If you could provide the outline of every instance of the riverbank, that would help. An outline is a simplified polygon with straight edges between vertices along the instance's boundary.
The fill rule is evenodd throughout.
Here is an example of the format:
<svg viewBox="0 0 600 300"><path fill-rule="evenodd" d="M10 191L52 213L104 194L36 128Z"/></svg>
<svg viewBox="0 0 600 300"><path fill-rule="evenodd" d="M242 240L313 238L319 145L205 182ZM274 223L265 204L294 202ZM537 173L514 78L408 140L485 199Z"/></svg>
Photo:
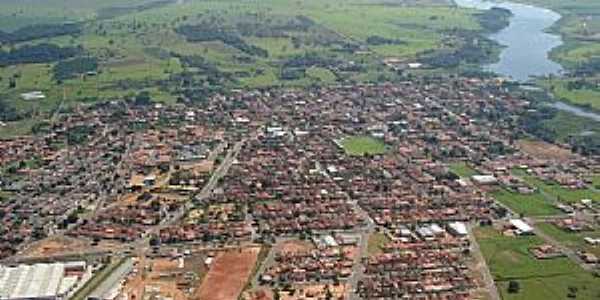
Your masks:
<svg viewBox="0 0 600 300"><path fill-rule="evenodd" d="M512 15L509 25L496 33L491 34L487 37L505 47L500 54L500 60L496 63L483 66L487 70L522 82L527 81L532 77L538 77L561 73L563 67L548 58L548 53L553 49L561 45L562 41L560 36L547 33L547 29L560 19L560 15L550 10L544 8L505 1L499 2L492 2L481 0L454 0L455 4L464 8L472 8L482 10L489 10L495 7L511 11Z"/></svg>

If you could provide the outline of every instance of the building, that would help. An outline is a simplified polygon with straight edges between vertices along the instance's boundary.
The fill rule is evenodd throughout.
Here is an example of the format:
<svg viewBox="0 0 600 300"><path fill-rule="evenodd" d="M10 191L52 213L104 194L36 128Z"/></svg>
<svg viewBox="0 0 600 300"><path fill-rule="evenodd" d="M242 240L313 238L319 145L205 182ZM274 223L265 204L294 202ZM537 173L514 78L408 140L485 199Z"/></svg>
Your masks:
<svg viewBox="0 0 600 300"><path fill-rule="evenodd" d="M15 300L26 299L30 300L39 299L48 300L61 299L65 298L76 289L86 269L86 265L83 261L73 263L61 263L9 266L0 266L0 300Z"/></svg>
<svg viewBox="0 0 600 300"><path fill-rule="evenodd" d="M497 178L491 175L475 175L471 177L473 181L477 184L482 185L494 185L498 183L498 182Z"/></svg>
<svg viewBox="0 0 600 300"><path fill-rule="evenodd" d="M508 222L510 222L511 226L515 228L515 233L518 235L529 235L533 234L533 228L529 225L523 221L519 219L512 219Z"/></svg>

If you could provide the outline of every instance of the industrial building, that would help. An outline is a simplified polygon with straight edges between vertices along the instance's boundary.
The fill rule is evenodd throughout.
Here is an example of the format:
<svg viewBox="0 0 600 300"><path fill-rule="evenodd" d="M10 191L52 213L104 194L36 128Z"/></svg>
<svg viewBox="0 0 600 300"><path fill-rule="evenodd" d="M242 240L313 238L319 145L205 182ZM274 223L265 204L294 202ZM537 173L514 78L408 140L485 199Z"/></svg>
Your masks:
<svg viewBox="0 0 600 300"><path fill-rule="evenodd" d="M78 287L81 280L86 271L86 262L66 262L64 263L44 263L31 265L5 266L0 265L0 300L21 300L26 299L30 300L41 299L46 300L63 299L74 291Z"/></svg>

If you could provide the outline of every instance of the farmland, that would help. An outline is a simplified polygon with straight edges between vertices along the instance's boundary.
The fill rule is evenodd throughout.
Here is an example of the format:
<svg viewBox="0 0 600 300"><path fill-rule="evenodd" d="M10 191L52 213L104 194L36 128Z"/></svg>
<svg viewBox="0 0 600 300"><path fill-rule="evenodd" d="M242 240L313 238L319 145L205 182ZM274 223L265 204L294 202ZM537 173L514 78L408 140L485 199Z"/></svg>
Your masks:
<svg viewBox="0 0 600 300"><path fill-rule="evenodd" d="M476 235L486 260L503 299L529 299L527 300L566 298L568 294L575 293L577 298L586 299L593 299L600 295L600 280L589 273L585 272L567 258L558 258L547 260L537 260L529 253L529 248L543 243L541 239L534 237L507 237L492 228L481 228L476 231ZM518 293L508 293L508 286L510 281L516 281L520 287Z"/></svg>

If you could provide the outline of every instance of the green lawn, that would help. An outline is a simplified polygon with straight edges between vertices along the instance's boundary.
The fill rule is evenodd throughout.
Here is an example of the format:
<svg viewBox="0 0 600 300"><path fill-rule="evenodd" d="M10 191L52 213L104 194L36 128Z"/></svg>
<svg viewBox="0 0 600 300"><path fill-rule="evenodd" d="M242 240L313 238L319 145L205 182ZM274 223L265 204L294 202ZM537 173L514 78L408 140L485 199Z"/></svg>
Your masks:
<svg viewBox="0 0 600 300"><path fill-rule="evenodd" d="M386 149L385 144L381 141L377 139L371 137L365 136L355 136L353 137L347 137L342 140L341 143L347 154L352 155L358 156L368 154L372 154L372 155L385 153Z"/></svg>
<svg viewBox="0 0 600 300"><path fill-rule="evenodd" d="M478 174L479 173L470 167L464 162L458 162L456 163L451 163L449 166L450 171L462 178L470 178L470 177Z"/></svg>
<svg viewBox="0 0 600 300"><path fill-rule="evenodd" d="M493 193L492 194L495 199L508 207L515 212L524 216L547 216L561 214L561 211L554 207L543 195L538 192L526 195L517 193L502 189Z"/></svg>
<svg viewBox="0 0 600 300"><path fill-rule="evenodd" d="M537 260L529 253L528 249L533 246L543 244L542 240L536 236L526 237L506 237L492 227L476 229L475 233L485 258L503 299L543 300L552 299L566 299L570 287L577 289L577 299L597 299L600 295L600 279L584 271L578 266L567 258L560 258L548 260ZM511 279L520 283L520 293L512 294L507 292L508 283Z"/></svg>

